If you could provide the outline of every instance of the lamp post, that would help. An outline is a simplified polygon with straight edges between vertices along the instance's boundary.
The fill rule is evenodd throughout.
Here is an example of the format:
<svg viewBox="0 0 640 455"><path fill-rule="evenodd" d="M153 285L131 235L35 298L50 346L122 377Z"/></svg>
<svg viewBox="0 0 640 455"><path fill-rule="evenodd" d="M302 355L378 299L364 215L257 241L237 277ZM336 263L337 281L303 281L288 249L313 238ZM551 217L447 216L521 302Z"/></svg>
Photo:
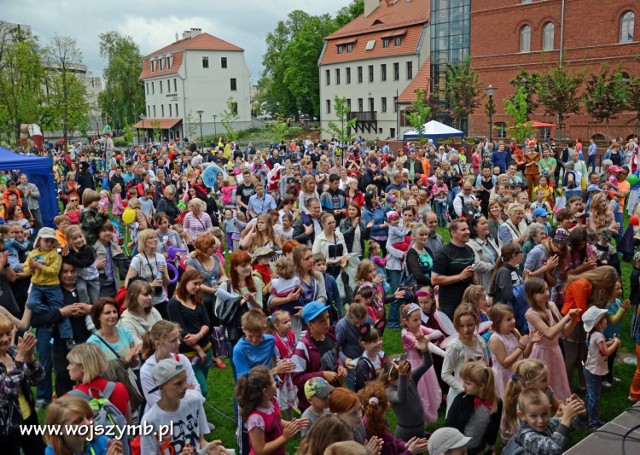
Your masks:
<svg viewBox="0 0 640 455"><path fill-rule="evenodd" d="M484 89L489 98L489 101L487 106L489 115L489 140L492 144L492 136L493 122L492 118L494 110L493 99L494 94L497 89L490 84Z"/></svg>
<svg viewBox="0 0 640 455"><path fill-rule="evenodd" d="M201 109L195 112L197 113L200 118L200 148L202 151L202 114L204 114L204 111Z"/></svg>
<svg viewBox="0 0 640 455"><path fill-rule="evenodd" d="M215 114L213 114L214 124L214 141L216 144L217 146L217 139L216 141L217 136L217 132L216 123L217 115Z"/></svg>
<svg viewBox="0 0 640 455"><path fill-rule="evenodd" d="M146 144L146 140L147 134L144 125L144 121L146 117L145 114L140 114L139 117L142 123L142 128L144 132L143 139L144 137L144 141Z"/></svg>

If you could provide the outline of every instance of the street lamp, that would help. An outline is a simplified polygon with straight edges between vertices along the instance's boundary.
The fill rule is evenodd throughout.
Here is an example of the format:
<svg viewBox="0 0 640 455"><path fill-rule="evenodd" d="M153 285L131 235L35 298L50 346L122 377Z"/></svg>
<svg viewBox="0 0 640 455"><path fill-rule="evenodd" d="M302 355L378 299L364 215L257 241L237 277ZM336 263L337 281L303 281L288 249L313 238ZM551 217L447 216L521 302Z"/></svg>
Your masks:
<svg viewBox="0 0 640 455"><path fill-rule="evenodd" d="M196 111L199 116L200 128L200 139L201 149L203 148L203 144L202 146L203 140L202 121L202 116L204 112L203 110L200 110Z"/></svg>
<svg viewBox="0 0 640 455"><path fill-rule="evenodd" d="M493 97L494 94L497 89L490 84L489 86L484 89L489 98L489 101L487 105L488 110L489 114L489 142L493 143L492 136L493 122L492 118L494 110Z"/></svg>
<svg viewBox="0 0 640 455"><path fill-rule="evenodd" d="M144 141L146 144L146 138L147 134L144 125L144 121L146 117L144 114L140 114L139 117L142 123L142 128L144 132Z"/></svg>
<svg viewBox="0 0 640 455"><path fill-rule="evenodd" d="M213 114L214 124L214 141L216 144L217 146L217 132L216 123L217 115L215 114Z"/></svg>

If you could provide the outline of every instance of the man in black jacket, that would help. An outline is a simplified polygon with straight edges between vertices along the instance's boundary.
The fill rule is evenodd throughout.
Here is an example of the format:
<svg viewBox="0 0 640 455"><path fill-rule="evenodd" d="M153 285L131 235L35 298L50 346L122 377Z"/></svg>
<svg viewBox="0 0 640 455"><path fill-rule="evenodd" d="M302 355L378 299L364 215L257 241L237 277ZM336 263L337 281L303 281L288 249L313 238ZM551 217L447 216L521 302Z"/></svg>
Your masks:
<svg viewBox="0 0 640 455"><path fill-rule="evenodd" d="M118 166L114 174L109 181L109 187L112 191L116 184L120 184L121 188L121 195L123 199L126 197L126 193L125 184L124 178L122 174L122 169Z"/></svg>
<svg viewBox="0 0 640 455"><path fill-rule="evenodd" d="M307 207L310 214L301 213L301 216L298 217L293 226L293 239L298 241L301 244L305 244L312 246L316 235L322 232L322 228L320 222L320 217L322 213L319 200L315 198L311 198L307 200Z"/></svg>

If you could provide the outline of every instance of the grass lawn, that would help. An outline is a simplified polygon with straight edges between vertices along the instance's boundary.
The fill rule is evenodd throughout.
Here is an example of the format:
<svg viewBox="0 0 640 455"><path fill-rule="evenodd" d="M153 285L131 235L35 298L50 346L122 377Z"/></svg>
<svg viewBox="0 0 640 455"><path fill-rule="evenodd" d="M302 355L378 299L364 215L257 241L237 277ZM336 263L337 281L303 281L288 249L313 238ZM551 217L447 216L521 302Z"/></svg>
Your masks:
<svg viewBox="0 0 640 455"><path fill-rule="evenodd" d="M233 420L233 404L232 397L234 385L230 367L223 370L213 369L209 371L209 393L205 407L209 421L215 424L216 429L213 433L214 438L221 439L226 447L235 447L235 436L236 426ZM627 398L631 381L636 367L622 363L622 359L635 353L635 346L630 336L630 327L631 315L627 314L622 326L621 336L623 340L617 359L614 371L615 376L623 380L609 388L603 388L601 402L601 418L606 421L612 420L631 404ZM387 356L403 352L402 344L399 331L385 330L383 349ZM625 299L628 295L629 279L632 268L631 263L622 263L622 281L625 292ZM573 431L569 439L566 448L573 446L588 435L588 431ZM432 431L444 425L444 408L441 408L437 423L429 426L428 430ZM294 454L300 440L296 438L287 443L287 453ZM395 414L390 410L387 415L390 429L395 428L396 421ZM448 231L444 228L437 228L446 243L449 239ZM224 359L227 364L229 359Z"/></svg>

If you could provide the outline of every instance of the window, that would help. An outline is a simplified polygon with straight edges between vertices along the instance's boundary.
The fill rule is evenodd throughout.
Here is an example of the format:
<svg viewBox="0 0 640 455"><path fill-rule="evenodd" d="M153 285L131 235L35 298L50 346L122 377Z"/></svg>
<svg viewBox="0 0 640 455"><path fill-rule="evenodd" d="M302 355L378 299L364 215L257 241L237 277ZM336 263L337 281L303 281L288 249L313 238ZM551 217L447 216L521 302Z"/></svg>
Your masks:
<svg viewBox="0 0 640 455"><path fill-rule="evenodd" d="M326 100L326 113L329 114L331 113L331 100Z"/></svg>
<svg viewBox="0 0 640 455"><path fill-rule="evenodd" d="M634 35L635 15L633 12L629 11L622 16L620 26L620 37L619 42L622 43L632 42L634 39Z"/></svg>
<svg viewBox="0 0 640 455"><path fill-rule="evenodd" d="M155 84L153 81L151 84L152 92L152 94L155 94Z"/></svg>
<svg viewBox="0 0 640 455"><path fill-rule="evenodd" d="M389 38L383 38L383 48L388 48L390 44L391 39Z"/></svg>
<svg viewBox="0 0 640 455"><path fill-rule="evenodd" d="M176 117L180 117L179 116L178 104L176 102L175 107Z"/></svg>
<svg viewBox="0 0 640 455"><path fill-rule="evenodd" d="M387 71L386 64L381 64L381 81L386 81L387 77Z"/></svg>
<svg viewBox="0 0 640 455"><path fill-rule="evenodd" d="M156 105L153 105L153 116L155 119L156 115Z"/></svg>
<svg viewBox="0 0 640 455"><path fill-rule="evenodd" d="M326 70L325 73L326 84L327 86L330 85L330 70Z"/></svg>
<svg viewBox="0 0 640 455"><path fill-rule="evenodd" d="M169 79L165 82L167 82L167 91L168 93L171 92L171 88L170 83L171 82Z"/></svg>
<svg viewBox="0 0 640 455"><path fill-rule="evenodd" d="M410 62L407 62L407 79L410 80L414 77L413 76L412 62L408 61Z"/></svg>
<svg viewBox="0 0 640 455"><path fill-rule="evenodd" d="M173 58L174 57L170 56L168 57L167 58L167 69L171 69L172 66Z"/></svg>
<svg viewBox="0 0 640 455"><path fill-rule="evenodd" d="M163 119L165 115L165 111L164 106L165 105L161 104L161 116Z"/></svg>
<svg viewBox="0 0 640 455"><path fill-rule="evenodd" d="M173 117L172 108L173 107L170 103L168 106L169 106L169 118L172 118Z"/></svg>
<svg viewBox="0 0 640 455"><path fill-rule="evenodd" d="M403 41L403 36L396 36L394 40L394 45L397 46L401 46L401 45Z"/></svg>
<svg viewBox="0 0 640 455"><path fill-rule="evenodd" d="M368 101L369 107L369 111L373 112L375 109L374 98L369 98Z"/></svg>
<svg viewBox="0 0 640 455"><path fill-rule="evenodd" d="M346 68L346 83L349 84L351 83L351 70L350 68Z"/></svg>
<svg viewBox="0 0 640 455"><path fill-rule="evenodd" d="M340 70L338 67L335 71L336 81L336 85L339 85L341 81L340 74Z"/></svg>
<svg viewBox="0 0 640 455"><path fill-rule="evenodd" d="M393 97L394 111L394 113L397 113L397 97ZM393 134L392 136L394 136Z"/></svg>
<svg viewBox="0 0 640 455"><path fill-rule="evenodd" d="M163 60L161 57L158 61L159 69L159 71L162 71L163 69Z"/></svg>
<svg viewBox="0 0 640 455"><path fill-rule="evenodd" d="M342 54L343 52L343 47L345 46L341 45L337 45L337 54Z"/></svg>
<svg viewBox="0 0 640 455"><path fill-rule="evenodd" d="M373 65L369 65L368 68L369 78L369 82L374 82L374 67Z"/></svg>
<svg viewBox="0 0 640 455"><path fill-rule="evenodd" d="M554 41L555 27L553 23L547 23L543 28L543 51L549 51L554 49Z"/></svg>
<svg viewBox="0 0 640 455"><path fill-rule="evenodd" d="M353 51L354 47L354 43L350 43L348 44L347 45L347 52L350 53Z"/></svg>
<svg viewBox="0 0 640 455"><path fill-rule="evenodd" d="M163 92L163 85L162 81L159 81L159 86L160 94L164 93Z"/></svg>
<svg viewBox="0 0 640 455"><path fill-rule="evenodd" d="M149 83L147 83L145 84L146 90L146 94L149 95Z"/></svg>
<svg viewBox="0 0 640 455"><path fill-rule="evenodd" d="M177 81L174 77L173 81L174 85L174 92L177 92Z"/></svg>
<svg viewBox="0 0 640 455"><path fill-rule="evenodd" d="M390 128L390 136L391 138L395 138L395 128Z"/></svg>
<svg viewBox="0 0 640 455"><path fill-rule="evenodd" d="M351 109L351 100L350 98L346 100L346 103L350 111Z"/></svg>
<svg viewBox="0 0 640 455"><path fill-rule="evenodd" d="M531 28L526 25L521 28L520 33L520 52L526 53L530 52L531 32Z"/></svg>
<svg viewBox="0 0 640 455"><path fill-rule="evenodd" d="M399 75L399 63L394 63L394 79L395 81L399 80L400 76Z"/></svg>
<svg viewBox="0 0 640 455"><path fill-rule="evenodd" d="M151 112L151 109L150 105L147 105L146 116L149 117Z"/></svg>
<svg viewBox="0 0 640 455"><path fill-rule="evenodd" d="M504 122L496 122L495 124L494 122L494 127L495 133L497 138L503 139L507 137L507 124Z"/></svg>
<svg viewBox="0 0 640 455"><path fill-rule="evenodd" d="M151 60L151 72L155 72L155 60Z"/></svg>
<svg viewBox="0 0 640 455"><path fill-rule="evenodd" d="M209 62L208 57L202 57L202 67L205 68L209 68Z"/></svg>
<svg viewBox="0 0 640 455"><path fill-rule="evenodd" d="M363 99L364 98L358 98L358 111L361 112L364 110Z"/></svg>
<svg viewBox="0 0 640 455"><path fill-rule="evenodd" d="M375 46L376 42L376 40L371 40L367 42L365 50L368 51L373 50Z"/></svg>
<svg viewBox="0 0 640 455"><path fill-rule="evenodd" d="M236 115L238 115L238 103L236 102L232 102L231 104L231 108L232 112Z"/></svg>
<svg viewBox="0 0 640 455"><path fill-rule="evenodd" d="M221 68L226 69L227 67L227 57L221 57Z"/></svg>
<svg viewBox="0 0 640 455"><path fill-rule="evenodd" d="M386 97L382 97L381 100L381 110L382 112L386 112L387 110L387 99Z"/></svg>
<svg viewBox="0 0 640 455"><path fill-rule="evenodd" d="M358 83L362 83L363 81L363 69L360 65L357 69L358 75Z"/></svg>
<svg viewBox="0 0 640 455"><path fill-rule="evenodd" d="M237 91L237 82L236 78L231 78L230 81L230 90L233 91Z"/></svg>

